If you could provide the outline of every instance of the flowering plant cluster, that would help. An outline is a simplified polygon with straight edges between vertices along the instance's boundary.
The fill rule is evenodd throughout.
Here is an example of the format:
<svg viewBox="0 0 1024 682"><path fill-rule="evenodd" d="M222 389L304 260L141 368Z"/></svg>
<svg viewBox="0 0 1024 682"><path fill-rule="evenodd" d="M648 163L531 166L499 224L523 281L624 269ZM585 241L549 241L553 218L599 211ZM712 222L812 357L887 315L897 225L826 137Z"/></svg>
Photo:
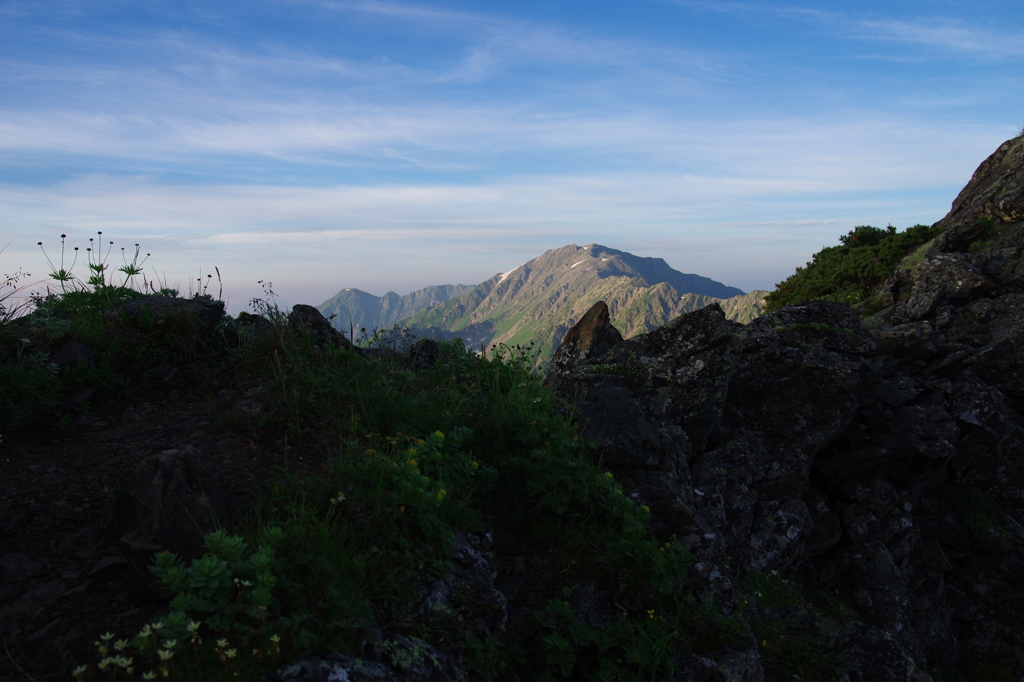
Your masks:
<svg viewBox="0 0 1024 682"><path fill-rule="evenodd" d="M254 553L244 539L218 531L206 536L206 542L209 552L186 568L175 554L166 552L157 555L157 561L151 570L169 592L176 595L170 604L175 610L192 615L218 633L229 633L239 631L246 635L263 626L267 620L269 608L275 603L273 589L277 582L272 565L273 550L269 547L261 547ZM266 535L274 541L283 540L283 534L279 528L271 528Z"/></svg>
<svg viewBox="0 0 1024 682"><path fill-rule="evenodd" d="M272 526L263 532L265 543L254 551L243 538L217 531L206 537L208 553L185 567L179 557L169 552L158 554L151 570L173 597L171 613L160 620L145 626L130 644L135 656L129 656L129 641L120 640L111 645L112 634L105 635L96 644L100 658L98 669L112 679L119 673L133 679L135 657L147 662L150 669L141 676L143 680L166 679L185 671L194 672L198 678L202 669L220 668L228 679L239 679L240 672L264 662L271 664L280 656L282 636L289 623L279 617L280 603L275 594L277 583L274 547L285 540L282 530ZM81 665L75 672L77 679L83 679L89 668Z"/></svg>

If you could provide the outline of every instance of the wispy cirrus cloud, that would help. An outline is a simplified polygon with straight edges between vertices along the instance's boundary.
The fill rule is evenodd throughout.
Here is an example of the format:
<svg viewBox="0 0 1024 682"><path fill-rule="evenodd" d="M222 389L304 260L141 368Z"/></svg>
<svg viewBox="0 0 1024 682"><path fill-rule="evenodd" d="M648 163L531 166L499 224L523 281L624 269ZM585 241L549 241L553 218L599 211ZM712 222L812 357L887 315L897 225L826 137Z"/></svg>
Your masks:
<svg viewBox="0 0 1024 682"><path fill-rule="evenodd" d="M830 34L850 39L929 47L931 56L947 54L966 55L999 59L1014 59L1024 56L1024 32L1004 26L994 29L958 16L950 17L930 13L898 18L878 18L878 11L868 6L852 6L849 10L840 12L823 10L791 4L768 4L744 2L708 2L704 0L674 0L673 4L683 7L730 14L753 20L767 16L798 22L810 23L827 30ZM941 11L940 7L930 7L931 12ZM979 12L975 16L980 19L983 15Z"/></svg>
<svg viewBox="0 0 1024 682"><path fill-rule="evenodd" d="M1000 32L967 25L961 20L922 19L913 21L896 20L884 21L861 20L856 23L860 30L856 33L860 38L926 46L942 53L965 54L1000 59L1013 59L1024 57L1024 32Z"/></svg>

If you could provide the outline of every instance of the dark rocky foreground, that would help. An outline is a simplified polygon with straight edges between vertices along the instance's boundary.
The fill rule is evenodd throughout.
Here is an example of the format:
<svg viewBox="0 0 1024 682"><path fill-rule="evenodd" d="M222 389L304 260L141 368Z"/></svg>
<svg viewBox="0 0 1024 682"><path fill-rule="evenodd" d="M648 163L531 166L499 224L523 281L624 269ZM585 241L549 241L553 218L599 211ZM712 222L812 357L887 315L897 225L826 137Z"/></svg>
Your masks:
<svg viewBox="0 0 1024 682"><path fill-rule="evenodd" d="M1024 276L1022 140L1004 143L980 168L942 223L947 232L909 257L872 302L885 307L863 320L845 305L819 301L780 309L744 326L729 322L715 305L685 316L651 333L621 342L600 302L574 329L557 355L547 384L581 405L580 424L608 466L653 513L654 530L690 538L706 583L727 605L736 575L775 570L810 588L846 596L862 622L846 626L838 638L849 660L858 659L849 679L880 680L926 679L923 670L940 670L953 679L1024 679ZM751 659L749 671L729 679L760 679Z"/></svg>

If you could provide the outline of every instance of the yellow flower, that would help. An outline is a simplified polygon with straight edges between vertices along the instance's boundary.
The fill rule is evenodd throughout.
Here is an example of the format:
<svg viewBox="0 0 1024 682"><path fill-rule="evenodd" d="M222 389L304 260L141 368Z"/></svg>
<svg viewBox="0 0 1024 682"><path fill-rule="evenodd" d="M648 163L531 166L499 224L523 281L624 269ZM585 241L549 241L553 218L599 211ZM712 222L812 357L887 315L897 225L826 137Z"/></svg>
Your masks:
<svg viewBox="0 0 1024 682"><path fill-rule="evenodd" d="M653 619L655 616L655 612L653 609L649 609L648 611L647 609L647 613L649 617L649 618Z"/></svg>
<svg viewBox="0 0 1024 682"><path fill-rule="evenodd" d="M440 440L444 440L444 435L443 433L439 431L434 431L434 436Z"/></svg>
<svg viewBox="0 0 1024 682"><path fill-rule="evenodd" d="M415 447L412 447L408 448L407 453L410 455L414 455L418 452L417 451Z"/></svg>

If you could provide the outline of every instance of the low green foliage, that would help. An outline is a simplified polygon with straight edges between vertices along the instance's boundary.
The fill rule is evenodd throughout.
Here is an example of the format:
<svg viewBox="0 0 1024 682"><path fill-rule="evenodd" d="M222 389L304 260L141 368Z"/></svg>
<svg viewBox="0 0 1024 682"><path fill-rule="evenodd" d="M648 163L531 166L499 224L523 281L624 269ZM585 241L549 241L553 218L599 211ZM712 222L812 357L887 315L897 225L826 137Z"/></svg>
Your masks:
<svg viewBox="0 0 1024 682"><path fill-rule="evenodd" d="M585 373L592 374L618 376L628 376L636 373L636 370L627 366L616 364L597 364L595 365L587 365L581 368Z"/></svg>
<svg viewBox="0 0 1024 682"><path fill-rule="evenodd" d="M612 475L599 469L564 409L533 370L532 348L497 346L485 357L469 351L458 341L438 344L436 361L416 367L408 358L409 339L373 335L366 358L292 330L272 301L254 304L264 322L246 321L258 333L234 350L236 365L276 408L262 411L254 427L330 453L312 476L286 468L274 475L252 504L250 522L241 537L209 536L210 553L186 567L167 554L153 568L173 597L171 614L137 638L132 655L174 679L255 679L283 661L326 650L358 654L360 644L375 628L415 636L438 646L467 646L470 666L483 679L504 668L526 679L643 679L670 674L674 653L704 636L707 622L722 623L716 645L737 637L740 628L679 592L691 559L680 543L655 539L643 526L650 512L626 498ZM456 532L476 533L496 523L529 545L550 602L535 620L543 635L527 652L494 633L470 629L459 605L429 613L414 609L428 584L449 575ZM559 596L581 583L595 581L619 609L605 630L584 627Z"/></svg>
<svg viewBox="0 0 1024 682"><path fill-rule="evenodd" d="M55 366L47 363L40 355L25 351L30 347L31 340L19 339L20 348L15 352L15 357L0 365L0 433L12 433L32 424L33 416L30 406L33 403L54 400L57 396L61 386L59 369Z"/></svg>
<svg viewBox="0 0 1024 682"><path fill-rule="evenodd" d="M960 494L947 496L946 502L956 518L961 523L976 546L991 554L1004 555L1013 548L1012 536L1003 526L1001 519L1005 504L997 498L978 491L961 491Z"/></svg>
<svg viewBox="0 0 1024 682"><path fill-rule="evenodd" d="M551 599L530 617L538 627L537 647L532 651L509 645L492 635L481 638L470 631L463 642L470 671L487 680L513 671L521 679L541 680L576 679L603 681L637 681L672 678L674 670L673 656L684 648L699 652L716 650L735 643L746 633L746 626L739 621L724 618L712 608L697 605L694 599L668 598L669 610L650 608L638 614L622 607L598 628L585 624L568 600L574 591L566 586L560 596Z"/></svg>
<svg viewBox="0 0 1024 682"><path fill-rule="evenodd" d="M1007 232L1014 223L997 223L992 217L983 217L978 220L978 224L982 229L978 239L969 245L967 250L971 253L976 253L990 246L994 243L1005 237Z"/></svg>
<svg viewBox="0 0 1024 682"><path fill-rule="evenodd" d="M826 247L814 255L811 261L777 286L765 299L765 312L810 300L821 299L845 303L852 306L869 298L873 289L881 285L889 277L900 260L915 248L933 239L940 232L936 228L924 225L917 225L900 232L891 226L884 229L868 226L859 226L840 238L841 246Z"/></svg>
<svg viewBox="0 0 1024 682"><path fill-rule="evenodd" d="M798 584L784 578L775 570L745 576L742 588L744 606L755 605L757 615L752 619L751 628L758 644L766 682L790 682L795 679L806 680L836 679L842 675L844 662L835 645L835 635L839 628L830 615L841 614L837 621L842 622L848 617L838 599L815 599L805 593ZM827 608L824 612L819 608L824 602Z"/></svg>

